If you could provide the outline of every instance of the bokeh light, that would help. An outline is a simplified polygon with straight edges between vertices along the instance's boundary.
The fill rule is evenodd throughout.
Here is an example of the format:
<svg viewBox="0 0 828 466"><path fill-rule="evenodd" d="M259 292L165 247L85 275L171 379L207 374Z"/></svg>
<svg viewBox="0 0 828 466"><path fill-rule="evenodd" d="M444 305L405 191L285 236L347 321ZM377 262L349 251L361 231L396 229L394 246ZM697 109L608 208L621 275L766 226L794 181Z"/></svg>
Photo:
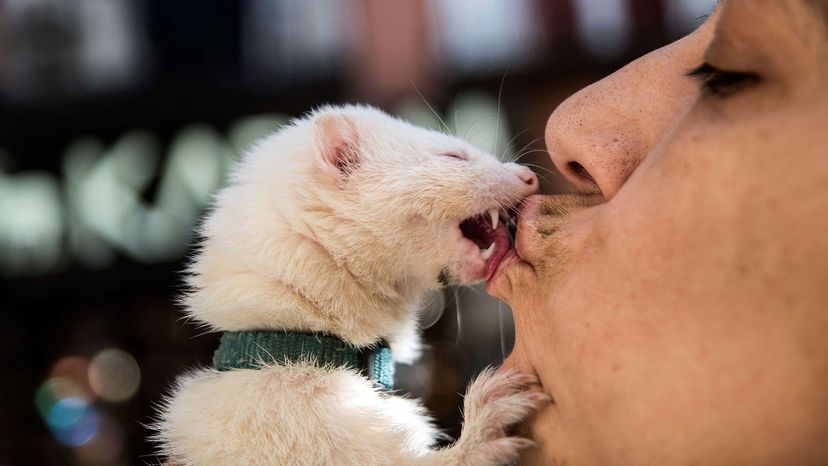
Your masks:
<svg viewBox="0 0 828 466"><path fill-rule="evenodd" d="M38 389L35 394L35 404L41 415L45 418L48 416L53 406L62 399L71 398L85 398L85 394L82 388L77 384L71 380L65 377L53 377L44 382Z"/></svg>
<svg viewBox="0 0 828 466"><path fill-rule="evenodd" d="M140 384L140 369L134 358L128 353L120 349L110 348L101 351L93 357L89 367L88 375L90 384L95 393L103 399L112 402L119 402L124 401L134 396Z"/></svg>
<svg viewBox="0 0 828 466"><path fill-rule="evenodd" d="M9 177L0 171L0 220L0 274L13 276L24 271L40 273L54 269L61 258L61 239L64 228L64 221L61 211L61 194L58 182L53 174L39 171L34 171Z"/></svg>
<svg viewBox="0 0 828 466"><path fill-rule="evenodd" d="M88 382L89 361L85 358L78 356L72 355L61 358L54 363L50 372L51 380L64 380L72 383L75 391L80 392L85 399L89 400L93 400L96 396Z"/></svg>
<svg viewBox="0 0 828 466"><path fill-rule="evenodd" d="M35 393L35 404L44 421L51 431L56 440L65 445L72 446L82 445L90 440L96 434L98 426L98 413L91 404L87 392L77 383L68 377L52 377L44 382ZM77 359L70 359L67 364L66 357L55 366L64 367L72 364Z"/></svg>
<svg viewBox="0 0 828 466"><path fill-rule="evenodd" d="M585 49L599 59L609 60L623 53L629 45L633 31L633 25L630 12L623 0L578 0L574 5L578 12L578 32L579 38Z"/></svg>
<svg viewBox="0 0 828 466"><path fill-rule="evenodd" d="M46 417L47 424L51 429L56 439L64 445L73 446L79 446L84 444L94 437L98 428L98 412L84 398L75 396L58 400L51 408Z"/></svg>
<svg viewBox="0 0 828 466"><path fill-rule="evenodd" d="M96 399L111 402L122 402L132 397L140 385L140 369L134 358L122 349L108 348L97 353L91 361L75 354L60 358L52 366L49 378L40 385L34 396L34 403L44 422L51 432L54 439L61 444L74 448L77 464L103 465L120 463L124 458L124 434L120 424L94 403Z"/></svg>

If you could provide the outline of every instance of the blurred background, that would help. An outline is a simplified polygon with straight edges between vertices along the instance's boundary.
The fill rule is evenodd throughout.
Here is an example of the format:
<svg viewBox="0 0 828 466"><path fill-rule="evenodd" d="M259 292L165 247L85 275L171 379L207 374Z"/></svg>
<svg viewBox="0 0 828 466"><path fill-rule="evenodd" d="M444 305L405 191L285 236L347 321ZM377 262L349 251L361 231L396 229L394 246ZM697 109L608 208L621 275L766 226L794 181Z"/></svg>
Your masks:
<svg viewBox="0 0 828 466"><path fill-rule="evenodd" d="M568 95L629 61L694 29L714 5L712 0L239 0L0 0L0 465L87 465L160 464L146 438L154 407L178 373L209 362L218 338L183 322L174 297L180 292L182 264L193 242L192 228L241 150L282 123L322 103L369 102L415 123L456 133L504 158L519 154L538 171L546 191L566 188L543 152L543 128L550 112ZM458 432L460 395L470 377L486 365L499 363L512 346L513 330L510 310L487 297L479 286L435 293L424 310L422 322L428 346L418 365L397 367L397 387L420 398L448 433Z"/></svg>

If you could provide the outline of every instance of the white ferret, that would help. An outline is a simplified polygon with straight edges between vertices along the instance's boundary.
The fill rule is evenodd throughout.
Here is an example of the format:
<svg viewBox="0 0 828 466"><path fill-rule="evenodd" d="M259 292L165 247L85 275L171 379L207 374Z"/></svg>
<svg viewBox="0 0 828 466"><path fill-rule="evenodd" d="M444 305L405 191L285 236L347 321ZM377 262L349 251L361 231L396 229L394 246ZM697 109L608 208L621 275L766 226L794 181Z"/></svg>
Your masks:
<svg viewBox="0 0 828 466"><path fill-rule="evenodd" d="M387 341L397 362L412 362L420 352L416 325L418 301L426 291L451 283L473 283L491 275L509 246L503 217L525 197L537 191L537 178L527 167L497 161L494 157L454 137L413 126L367 106L324 107L256 143L236 168L229 186L218 192L214 209L203 224L203 243L191 267L185 305L189 316L212 329L235 337L299 335L301 344L332 340L365 356ZM171 465L274 465L278 464L373 465L495 465L511 462L532 441L506 434L507 428L526 417L547 396L526 390L535 378L514 372L484 371L469 388L464 401L464 423L460 438L448 448L433 448L439 433L418 403L379 388L368 369L327 362L321 352L289 356L278 354L255 339L234 346L223 339L215 360L238 359L240 365L200 370L182 377L161 410L156 439Z"/></svg>

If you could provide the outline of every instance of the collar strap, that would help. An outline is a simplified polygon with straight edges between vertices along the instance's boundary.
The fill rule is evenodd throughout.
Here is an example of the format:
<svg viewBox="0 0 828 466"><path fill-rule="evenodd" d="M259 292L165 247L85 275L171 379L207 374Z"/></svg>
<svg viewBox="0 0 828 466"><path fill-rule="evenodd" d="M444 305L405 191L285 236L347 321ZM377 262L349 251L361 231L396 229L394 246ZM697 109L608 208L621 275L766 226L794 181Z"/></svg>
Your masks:
<svg viewBox="0 0 828 466"><path fill-rule="evenodd" d="M367 348L357 348L341 339L332 335L276 330L265 331L229 331L222 334L218 349L214 352L213 363L216 370L223 371L234 369L258 369L265 365L274 363L284 365L291 362L308 362L318 367L341 366L360 371L368 378L388 390L393 390L394 365L392 352L387 344L382 343L375 347Z"/></svg>

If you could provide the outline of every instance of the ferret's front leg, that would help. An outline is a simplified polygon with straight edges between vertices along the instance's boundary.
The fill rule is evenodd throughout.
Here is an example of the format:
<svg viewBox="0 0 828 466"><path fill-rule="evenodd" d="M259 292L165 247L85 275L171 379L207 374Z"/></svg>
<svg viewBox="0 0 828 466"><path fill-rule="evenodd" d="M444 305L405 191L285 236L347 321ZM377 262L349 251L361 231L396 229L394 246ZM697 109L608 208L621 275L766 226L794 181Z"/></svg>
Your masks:
<svg viewBox="0 0 828 466"><path fill-rule="evenodd" d="M442 457L434 464L459 465L500 465L514 463L523 449L534 446L534 442L528 439L507 435L507 429L523 420L541 404L549 401L549 396L543 393L527 391L528 385L538 382L534 376L513 371L496 372L490 368L481 373L469 388L464 401L464 422L460 438L452 446L436 453Z"/></svg>

